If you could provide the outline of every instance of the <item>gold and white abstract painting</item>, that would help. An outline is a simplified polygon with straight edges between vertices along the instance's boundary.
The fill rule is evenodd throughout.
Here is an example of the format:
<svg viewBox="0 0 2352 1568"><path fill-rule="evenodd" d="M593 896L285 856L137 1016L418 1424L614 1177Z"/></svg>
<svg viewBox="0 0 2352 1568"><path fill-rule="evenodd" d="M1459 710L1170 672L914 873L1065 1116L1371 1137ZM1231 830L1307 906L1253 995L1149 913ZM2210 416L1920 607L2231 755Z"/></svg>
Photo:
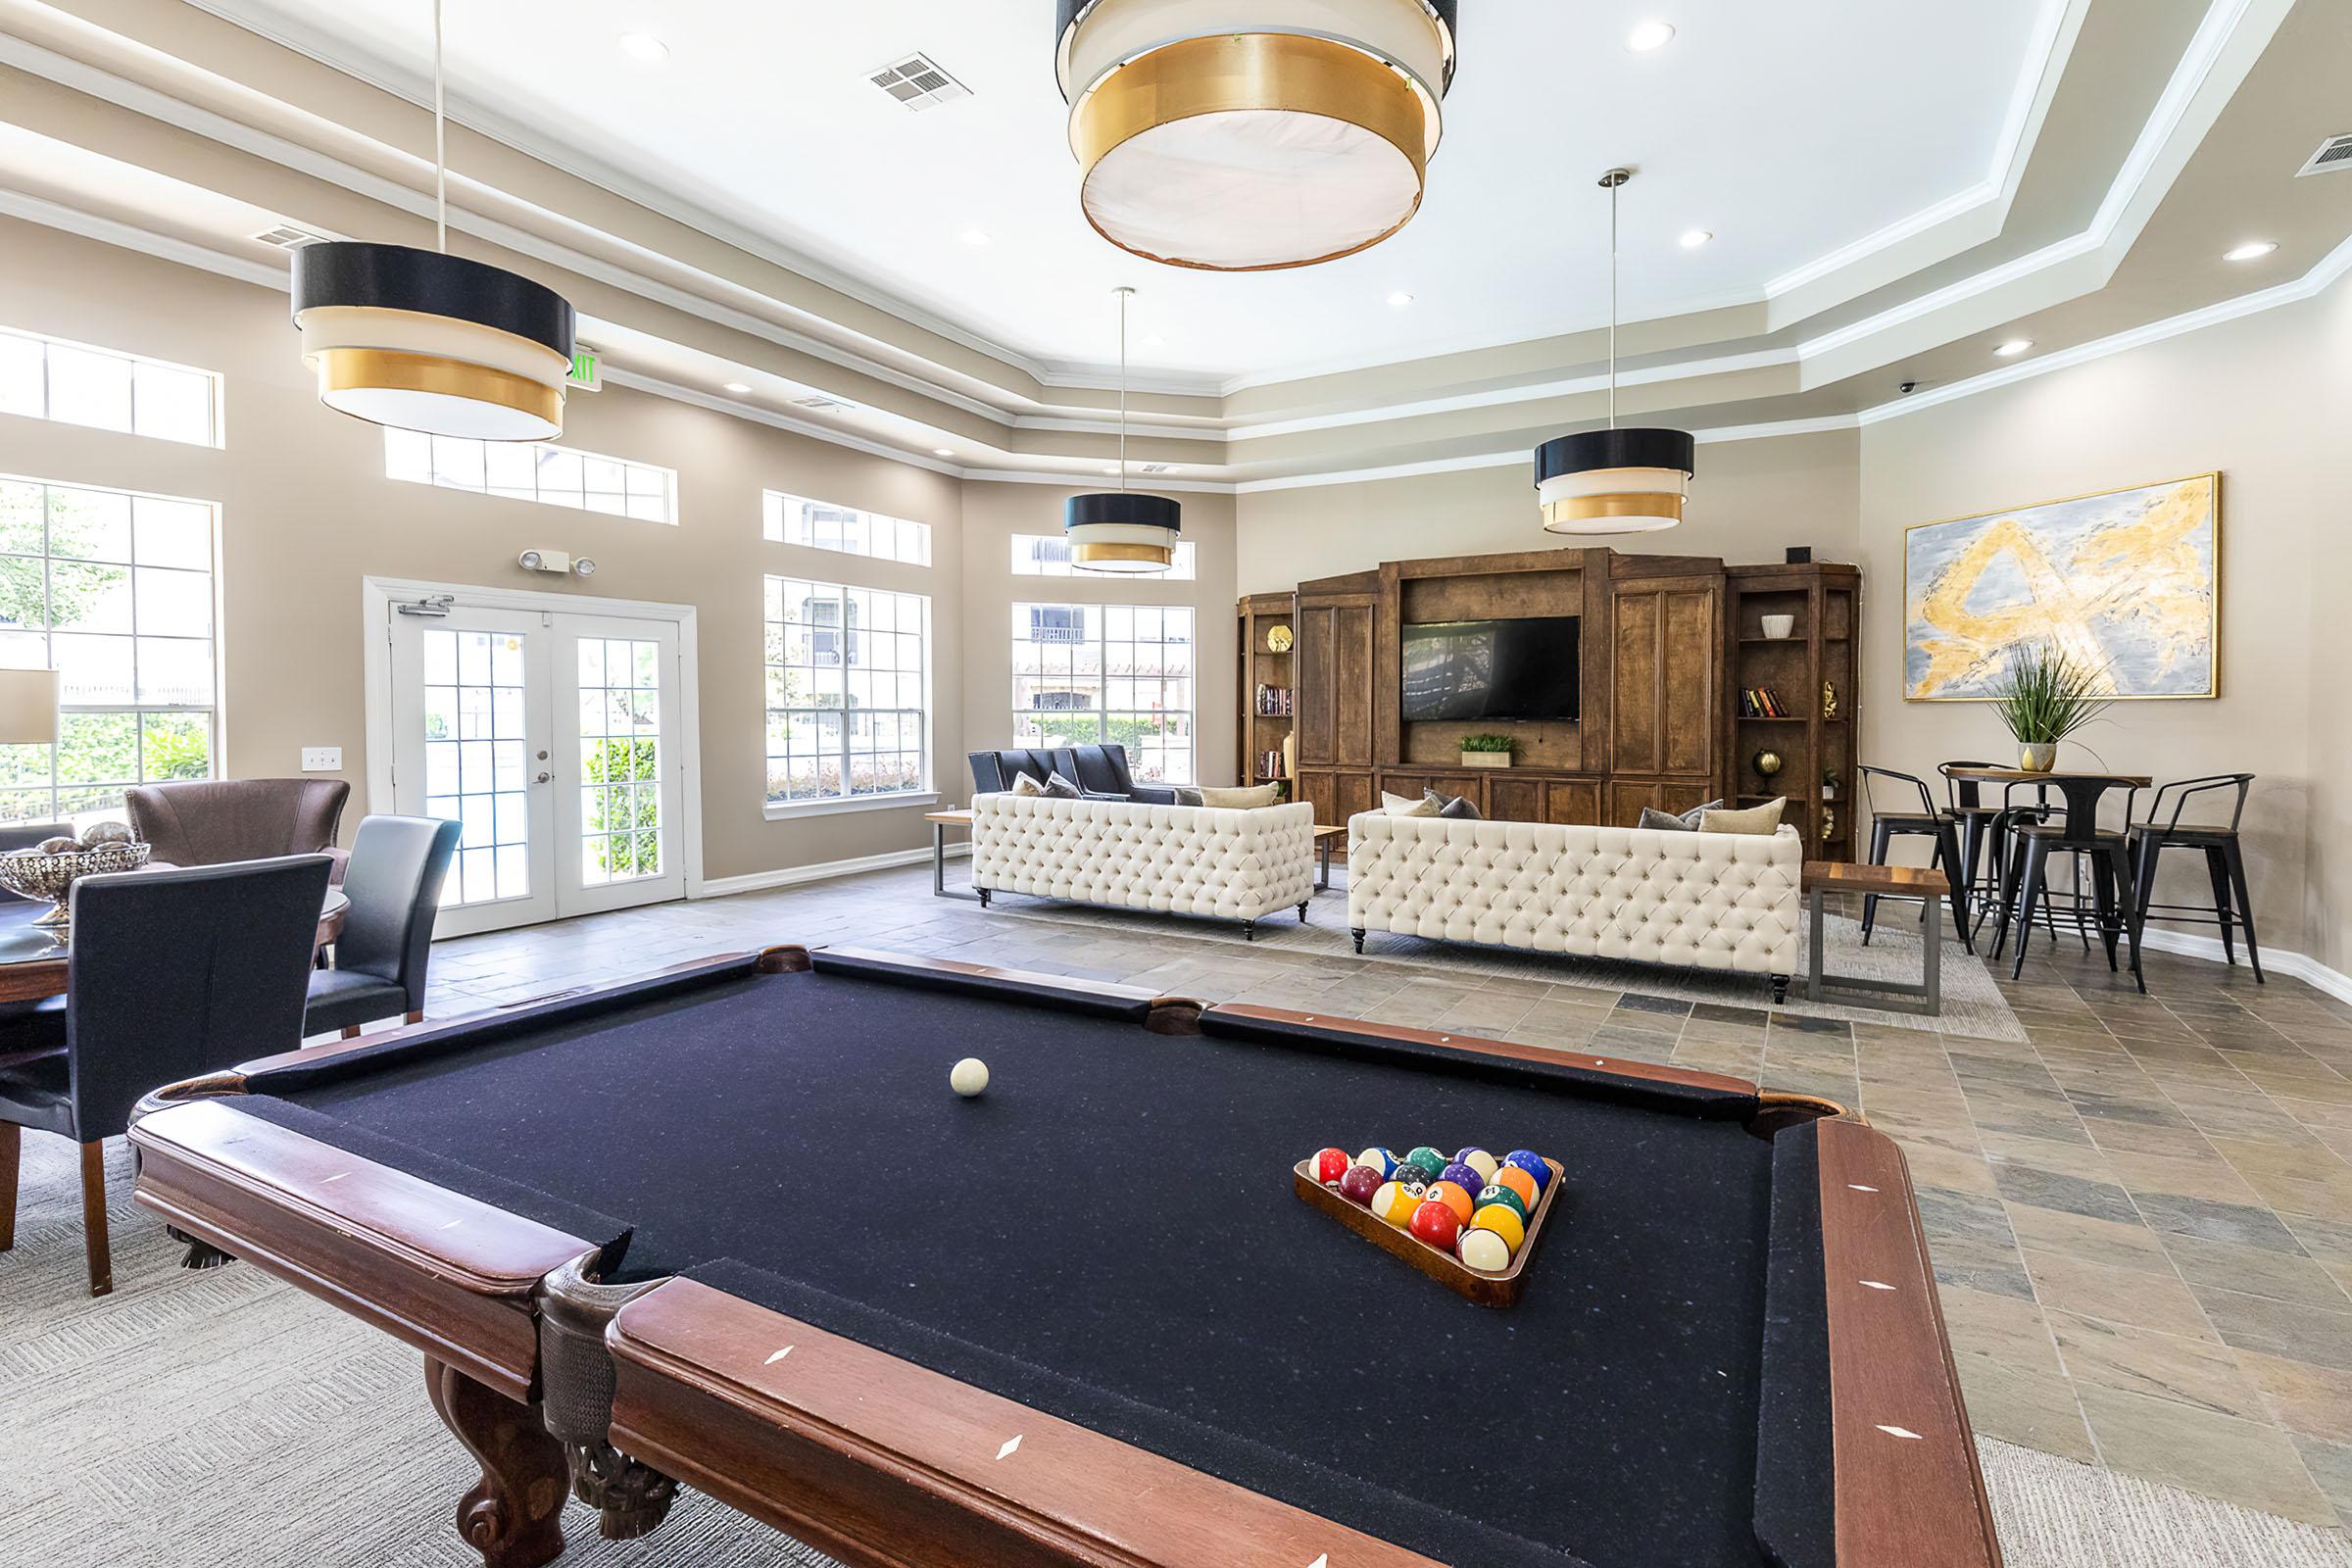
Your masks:
<svg viewBox="0 0 2352 1568"><path fill-rule="evenodd" d="M1910 700L1986 700L2016 648L2046 642L2095 672L2109 695L2120 698L2206 698L2218 691L2218 473L1915 526L1905 534L1905 697Z"/></svg>

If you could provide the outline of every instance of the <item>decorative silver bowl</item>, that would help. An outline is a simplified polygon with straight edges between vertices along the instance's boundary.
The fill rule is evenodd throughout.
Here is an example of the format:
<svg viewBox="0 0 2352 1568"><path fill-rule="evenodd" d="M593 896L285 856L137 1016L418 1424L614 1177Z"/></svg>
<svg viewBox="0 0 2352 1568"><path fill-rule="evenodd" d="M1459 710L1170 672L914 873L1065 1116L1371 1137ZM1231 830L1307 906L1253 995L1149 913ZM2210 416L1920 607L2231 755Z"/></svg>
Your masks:
<svg viewBox="0 0 2352 1568"><path fill-rule="evenodd" d="M148 863L152 847L144 843L107 842L70 852L50 853L28 850L0 854L0 887L24 899L49 902L53 906L32 923L45 926L64 926L70 922L69 896L74 883L85 875L135 870Z"/></svg>

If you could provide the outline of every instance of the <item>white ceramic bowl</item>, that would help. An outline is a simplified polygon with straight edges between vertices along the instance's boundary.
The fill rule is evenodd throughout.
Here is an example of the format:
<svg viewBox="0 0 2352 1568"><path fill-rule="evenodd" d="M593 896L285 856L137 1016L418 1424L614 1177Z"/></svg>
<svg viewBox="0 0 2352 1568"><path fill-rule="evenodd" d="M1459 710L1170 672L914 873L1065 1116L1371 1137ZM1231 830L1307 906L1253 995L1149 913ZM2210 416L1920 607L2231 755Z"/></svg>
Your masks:
<svg viewBox="0 0 2352 1568"><path fill-rule="evenodd" d="M1773 639L1788 639L1792 633L1796 617L1792 614L1766 614L1761 617L1761 624L1764 636Z"/></svg>

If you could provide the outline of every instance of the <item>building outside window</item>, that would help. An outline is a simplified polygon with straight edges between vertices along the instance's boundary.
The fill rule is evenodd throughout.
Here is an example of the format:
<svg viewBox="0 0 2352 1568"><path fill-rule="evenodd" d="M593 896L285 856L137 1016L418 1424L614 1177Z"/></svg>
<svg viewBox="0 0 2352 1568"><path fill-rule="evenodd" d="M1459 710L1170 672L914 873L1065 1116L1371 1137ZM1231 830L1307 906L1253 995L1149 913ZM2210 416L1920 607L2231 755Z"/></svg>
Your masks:
<svg viewBox="0 0 2352 1568"><path fill-rule="evenodd" d="M58 744L0 746L0 821L94 820L121 816L124 787L134 783L211 777L218 761L214 571L217 508L205 502L0 476L0 665L61 671Z"/></svg>
<svg viewBox="0 0 2352 1568"><path fill-rule="evenodd" d="M770 808L929 791L929 597L769 575L765 578L766 798Z"/></svg>
<svg viewBox="0 0 2352 1568"><path fill-rule="evenodd" d="M1195 780L1194 707L1195 611L1188 607L1019 603L1011 608L1012 746L1042 748L1112 743L1125 747L1135 778L1155 783L1189 783Z"/></svg>

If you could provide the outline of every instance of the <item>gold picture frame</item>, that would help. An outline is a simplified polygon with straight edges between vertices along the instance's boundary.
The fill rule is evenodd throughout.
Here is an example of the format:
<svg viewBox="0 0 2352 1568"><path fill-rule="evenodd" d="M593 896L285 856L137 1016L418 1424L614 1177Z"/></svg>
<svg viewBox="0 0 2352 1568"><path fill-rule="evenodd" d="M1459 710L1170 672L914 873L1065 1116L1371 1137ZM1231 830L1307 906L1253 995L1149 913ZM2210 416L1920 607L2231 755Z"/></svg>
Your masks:
<svg viewBox="0 0 2352 1568"><path fill-rule="evenodd" d="M2222 558L2222 474L2218 470L2119 489L2094 492L1910 525L1904 532L1902 690L1904 702L1984 702L2011 650L2025 643L2051 642L2101 669L2116 688L2105 695L2117 701L2204 700L2220 696Z"/></svg>

